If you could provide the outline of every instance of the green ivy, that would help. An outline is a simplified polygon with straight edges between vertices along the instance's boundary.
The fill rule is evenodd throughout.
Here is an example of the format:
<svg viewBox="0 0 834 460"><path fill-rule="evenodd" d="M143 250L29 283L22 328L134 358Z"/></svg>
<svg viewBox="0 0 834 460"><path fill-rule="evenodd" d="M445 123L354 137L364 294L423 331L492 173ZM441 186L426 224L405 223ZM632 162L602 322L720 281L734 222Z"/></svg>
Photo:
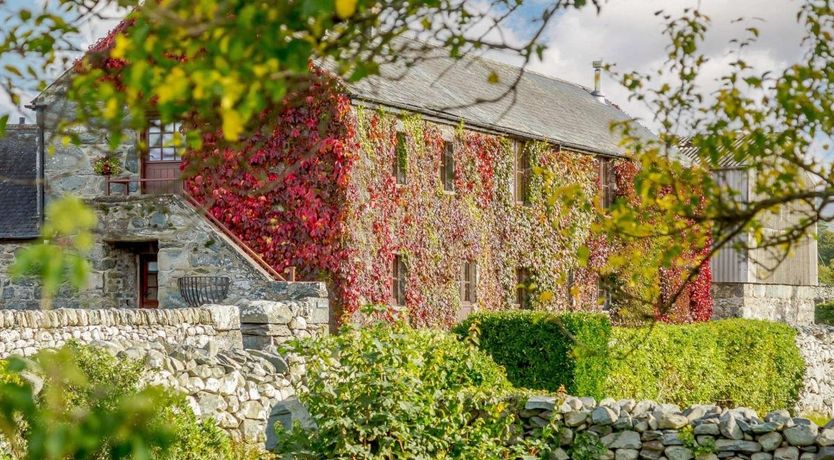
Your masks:
<svg viewBox="0 0 834 460"><path fill-rule="evenodd" d="M579 432L576 436L570 450L570 458L573 460L598 460L602 457L606 450L604 446L599 439L596 434L588 432Z"/></svg>
<svg viewBox="0 0 834 460"><path fill-rule="evenodd" d="M556 391L561 385L571 394L601 398L603 394L603 383L608 371L608 343L611 332L610 322L605 314L574 313L554 314L544 312L522 311L505 311L473 314L454 328L455 332L465 337L476 331L478 345L496 361L507 369L508 378L514 385L531 389Z"/></svg>

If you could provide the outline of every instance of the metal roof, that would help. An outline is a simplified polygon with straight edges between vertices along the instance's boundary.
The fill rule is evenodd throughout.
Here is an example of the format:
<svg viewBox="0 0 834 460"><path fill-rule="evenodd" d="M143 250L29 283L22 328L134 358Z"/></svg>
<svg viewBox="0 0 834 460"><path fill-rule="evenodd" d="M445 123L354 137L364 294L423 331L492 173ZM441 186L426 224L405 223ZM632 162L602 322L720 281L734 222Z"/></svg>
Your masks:
<svg viewBox="0 0 834 460"><path fill-rule="evenodd" d="M37 125L9 125L4 136L0 138L0 239L27 239L37 237L39 231L37 172Z"/></svg>
<svg viewBox="0 0 834 460"><path fill-rule="evenodd" d="M496 98L507 91L519 75L521 68L479 57L465 57L458 60L448 57L448 53L440 50L410 67L396 64L381 65L380 74L347 85L348 91L354 99L452 120L461 120L465 123L517 136L546 140L565 146L610 155L621 155L626 152L620 145L620 135L611 131L611 122L633 119L613 103L599 101L589 88L527 70L522 74L515 91L495 102L477 102L484 99ZM653 133L635 121L635 133L644 138L654 138ZM498 83L489 83L488 78L493 71L498 77Z"/></svg>
<svg viewBox="0 0 834 460"><path fill-rule="evenodd" d="M717 170L735 169L744 168L746 166L746 158L736 158L734 151L738 150L743 146L750 143L750 139L745 136L740 134L734 141L732 145L733 151L728 151L725 149L720 149L717 165ZM677 148L677 153L684 158L688 158L691 162L704 164L704 160L699 157L699 148L693 145L691 137L684 137L680 139Z"/></svg>

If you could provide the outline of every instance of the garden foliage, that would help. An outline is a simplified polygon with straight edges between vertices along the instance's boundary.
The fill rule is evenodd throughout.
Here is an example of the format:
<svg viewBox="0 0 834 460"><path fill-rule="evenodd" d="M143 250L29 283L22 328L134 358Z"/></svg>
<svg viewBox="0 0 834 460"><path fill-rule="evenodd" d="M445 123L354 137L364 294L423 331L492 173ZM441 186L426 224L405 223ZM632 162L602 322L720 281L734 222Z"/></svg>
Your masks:
<svg viewBox="0 0 834 460"><path fill-rule="evenodd" d="M33 359L11 358L3 363L0 379L0 434L15 458L42 458L47 459L86 458L225 459L238 457L228 436L211 421L198 421L182 395L159 387L140 387L142 363L112 356L103 349L70 343L60 349L40 351Z"/></svg>
<svg viewBox="0 0 834 460"><path fill-rule="evenodd" d="M296 343L291 350L306 357L306 384L299 388L301 400L317 425L316 431L304 432L298 424L291 432L278 429L278 453L297 458L516 458L532 449L541 452L547 442L540 437L541 446L522 443L512 445L515 407L507 393L511 388L502 369L484 353L457 339L454 335L432 330L417 330L401 323L373 325L359 329L345 328L339 335Z"/></svg>
<svg viewBox="0 0 834 460"><path fill-rule="evenodd" d="M454 329L460 336L472 336L478 345L498 363L506 368L508 379L516 386L530 389L555 391L562 385L570 394L600 398L603 396L603 383L608 371L608 344L611 333L611 326L607 316L602 314L572 313L557 314L529 311L505 311L473 314Z"/></svg>
<svg viewBox="0 0 834 460"><path fill-rule="evenodd" d="M597 314L574 313L557 315L543 312L511 311L473 314L454 329L460 336L473 338L479 347L507 370L508 379L517 387L552 391L564 386L568 393L580 396L647 399L684 406L700 403L717 403L728 407L743 406L762 411L794 407L803 380L804 364L795 342L795 331L790 326L765 321L738 319L680 325L655 324L646 328L610 327L607 317Z"/></svg>
<svg viewBox="0 0 834 460"><path fill-rule="evenodd" d="M614 328L611 355L611 369L605 384L606 396L618 398L649 399L685 406L698 403L718 403L722 405L750 407L760 412L794 407L803 382L804 362L795 343L795 331L788 325L757 320L731 319L698 324L678 325L657 324L647 328Z"/></svg>

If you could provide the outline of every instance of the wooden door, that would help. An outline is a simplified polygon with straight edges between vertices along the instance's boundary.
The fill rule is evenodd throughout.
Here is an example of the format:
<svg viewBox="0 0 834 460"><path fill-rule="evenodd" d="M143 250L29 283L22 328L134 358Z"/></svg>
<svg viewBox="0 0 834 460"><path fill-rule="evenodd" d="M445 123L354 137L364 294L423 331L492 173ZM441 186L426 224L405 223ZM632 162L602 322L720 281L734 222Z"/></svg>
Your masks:
<svg viewBox="0 0 834 460"><path fill-rule="evenodd" d="M139 257L140 282L139 303L141 308L156 308L159 306L158 295L158 263L156 254L141 254Z"/></svg>
<svg viewBox="0 0 834 460"><path fill-rule="evenodd" d="M179 123L162 124L159 120L150 120L148 129L143 136L146 150L143 156L142 175L143 181L142 192L147 194L178 193L182 190L180 165L182 148L174 145L175 135L181 128Z"/></svg>

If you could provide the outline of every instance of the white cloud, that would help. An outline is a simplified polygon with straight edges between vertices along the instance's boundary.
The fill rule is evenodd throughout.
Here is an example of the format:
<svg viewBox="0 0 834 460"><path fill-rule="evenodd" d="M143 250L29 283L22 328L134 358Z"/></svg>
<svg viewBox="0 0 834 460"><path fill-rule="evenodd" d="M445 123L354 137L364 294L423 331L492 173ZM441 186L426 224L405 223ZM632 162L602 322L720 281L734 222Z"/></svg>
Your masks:
<svg viewBox="0 0 834 460"><path fill-rule="evenodd" d="M799 4L788 0L735 0L731 2L712 0L698 2L690 0L613 0L603 4L600 15L592 8L567 11L553 23L546 40L549 47L542 61L531 66L534 70L588 86L593 84L592 61L599 58L616 65L617 70L648 72L662 66L668 39L662 35L664 19L653 14L660 9L675 15L700 3L700 11L711 18L711 26L701 50L711 60L703 69L699 82L707 90L717 87L716 79L727 72L727 65L731 59L728 53L736 47L729 40L744 37L746 26L757 26L762 35L755 45L744 50L742 56L758 70L781 70L799 57L802 31L795 19ZM612 79L603 78L603 92L613 101L651 126L652 113L642 104L628 101L628 92ZM739 17L749 18L745 22L733 23Z"/></svg>

